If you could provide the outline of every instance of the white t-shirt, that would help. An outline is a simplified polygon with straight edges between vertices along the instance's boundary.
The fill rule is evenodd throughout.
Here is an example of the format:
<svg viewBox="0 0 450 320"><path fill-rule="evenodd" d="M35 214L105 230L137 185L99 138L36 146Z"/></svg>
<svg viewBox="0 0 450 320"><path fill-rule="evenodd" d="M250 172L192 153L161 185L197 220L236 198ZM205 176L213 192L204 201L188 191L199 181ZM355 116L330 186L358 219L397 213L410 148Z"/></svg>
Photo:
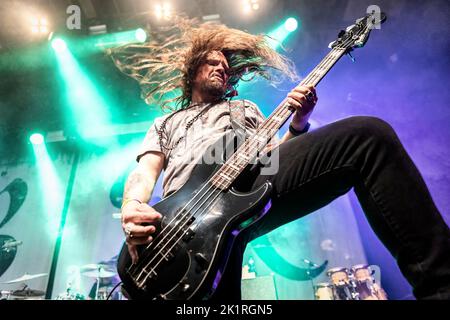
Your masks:
<svg viewBox="0 0 450 320"><path fill-rule="evenodd" d="M216 105L205 104L195 105L178 112L169 119L162 134L162 141L164 146L171 147L183 136L182 140L171 150L161 147L158 132L162 123L169 115L156 118L153 124L148 131L145 137L138 155L137 162L145 154L152 151L162 152L165 155L163 185L163 196L165 197L177 190L188 180L196 164L202 161L202 157L208 147L217 141L220 137L233 130L231 123L230 110L240 104L244 104L245 108L245 112L246 132L250 135L254 133L260 124L264 122L265 118L257 106L253 103L247 100L234 100L232 101L224 101ZM208 108L203 113L192 125L186 132L186 124L193 118L199 114L204 108Z"/></svg>

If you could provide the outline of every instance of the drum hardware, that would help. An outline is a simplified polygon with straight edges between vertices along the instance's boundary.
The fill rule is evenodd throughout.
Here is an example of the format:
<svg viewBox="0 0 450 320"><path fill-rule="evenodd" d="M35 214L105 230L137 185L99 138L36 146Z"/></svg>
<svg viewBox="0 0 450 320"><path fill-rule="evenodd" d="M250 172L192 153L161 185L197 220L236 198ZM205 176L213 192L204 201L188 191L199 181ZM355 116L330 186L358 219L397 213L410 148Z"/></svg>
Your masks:
<svg viewBox="0 0 450 320"><path fill-rule="evenodd" d="M81 272L82 275L93 278L108 278L112 277L116 275L117 274L111 271L108 271L104 269L98 269L100 270L95 270L91 271Z"/></svg>
<svg viewBox="0 0 450 320"><path fill-rule="evenodd" d="M61 294L56 297L56 300L85 300L85 296L75 291L70 288L68 288L65 293Z"/></svg>
<svg viewBox="0 0 450 320"><path fill-rule="evenodd" d="M49 274L47 273L43 273L39 274L36 274L32 275L28 274L24 274L24 275L16 279L6 282L1 282L4 284L9 284L13 283L22 282L37 278L41 277L46 276Z"/></svg>
<svg viewBox="0 0 450 320"><path fill-rule="evenodd" d="M321 300L322 299L318 299L316 293L316 287L314 284L314 277L311 272L312 271L320 267L319 265L307 259L302 259L302 260L306 265L307 263L306 274L307 276L309 281L310 281L312 289L314 294L314 298L317 300ZM322 287L320 286L324 284L318 284L317 287ZM328 263L327 259L324 263ZM325 299L323 300L327 300L329 299Z"/></svg>
<svg viewBox="0 0 450 320"><path fill-rule="evenodd" d="M96 287L94 300L106 300L108 295L107 288L104 287L100 288L100 283L101 279L106 278L110 278L116 275L116 273L106 265L102 264L87 264L89 265L82 266L80 270L82 275L93 278L96 278Z"/></svg>
<svg viewBox="0 0 450 320"><path fill-rule="evenodd" d="M22 241L12 240L9 240L5 241L1 248L1 249L7 253L8 253L14 249L15 249L16 251L18 246L23 244L23 242Z"/></svg>
<svg viewBox="0 0 450 320"><path fill-rule="evenodd" d="M60 294L56 297L56 300L85 300L85 296L80 293L79 294L80 271L80 267L76 266L71 266L68 271L69 276L66 282L66 291ZM90 271L91 269L86 267L85 271Z"/></svg>
<svg viewBox="0 0 450 320"><path fill-rule="evenodd" d="M352 266L352 272L354 279L356 289L360 296L360 300L387 300L387 296L385 292L377 282L373 276L375 274L375 270L368 265L364 264Z"/></svg>
<svg viewBox="0 0 450 320"><path fill-rule="evenodd" d="M0 293L0 300L8 300L12 292L12 291L5 290L1 290Z"/></svg>
<svg viewBox="0 0 450 320"><path fill-rule="evenodd" d="M114 272L114 270L107 265L105 264L88 264L81 266L79 269L82 274L87 272L94 271L102 270L115 273Z"/></svg>
<svg viewBox="0 0 450 320"><path fill-rule="evenodd" d="M332 268L327 271L327 275L330 279L332 283L322 283L315 286L315 296L317 300L330 300L330 296L334 300L387 300L387 295L377 282L373 276L375 272L373 268L366 264L354 265L351 269L343 267ZM330 293L330 289L332 289L332 293Z"/></svg>
<svg viewBox="0 0 450 320"><path fill-rule="evenodd" d="M346 268L336 267L338 268L333 268L328 270L327 274L330 279L333 286L335 299L338 300L359 300L358 294L356 291L355 286L351 278L350 270Z"/></svg>
<svg viewBox="0 0 450 320"><path fill-rule="evenodd" d="M328 283L318 283L318 284L314 286L315 298L315 300L336 300L335 296L334 291L333 285L332 285Z"/></svg>
<svg viewBox="0 0 450 320"><path fill-rule="evenodd" d="M103 286L102 282L117 275L113 267L108 264L101 264L87 264L80 267L78 266L72 266L70 273L69 279L66 284L66 291L56 297L57 300L86 300L90 297L96 300L106 300L109 294L110 286ZM86 295L79 293L79 280L80 275L95 279L95 293Z"/></svg>
<svg viewBox="0 0 450 320"><path fill-rule="evenodd" d="M11 300L43 300L45 295L45 291L31 289L26 285L25 284L23 288L19 290L15 290L10 293L8 299Z"/></svg>

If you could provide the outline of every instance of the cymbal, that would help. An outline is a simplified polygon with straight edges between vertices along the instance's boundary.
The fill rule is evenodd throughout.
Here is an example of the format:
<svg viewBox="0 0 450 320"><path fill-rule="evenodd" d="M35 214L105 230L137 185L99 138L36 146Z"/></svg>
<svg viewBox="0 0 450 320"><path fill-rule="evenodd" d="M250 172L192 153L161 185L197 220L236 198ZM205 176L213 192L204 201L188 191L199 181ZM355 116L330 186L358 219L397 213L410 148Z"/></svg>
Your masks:
<svg viewBox="0 0 450 320"><path fill-rule="evenodd" d="M11 293L12 296L27 297L31 297L44 296L45 294L45 292L40 290L36 290L25 288L27 289L20 290L16 290Z"/></svg>
<svg viewBox="0 0 450 320"><path fill-rule="evenodd" d="M88 277L97 278L107 278L115 276L116 274L115 272L109 271L105 269L102 268L98 270L87 271L81 272L81 274Z"/></svg>
<svg viewBox="0 0 450 320"><path fill-rule="evenodd" d="M108 265L102 264L88 264L80 267L80 272L83 273L89 271L101 270L101 269L109 271L114 271Z"/></svg>
<svg viewBox="0 0 450 320"><path fill-rule="evenodd" d="M5 284L21 282L26 281L37 278L41 277L46 276L49 274L47 273L43 273L39 274L35 274L33 275L25 274L22 276L18 278L7 282L2 282Z"/></svg>

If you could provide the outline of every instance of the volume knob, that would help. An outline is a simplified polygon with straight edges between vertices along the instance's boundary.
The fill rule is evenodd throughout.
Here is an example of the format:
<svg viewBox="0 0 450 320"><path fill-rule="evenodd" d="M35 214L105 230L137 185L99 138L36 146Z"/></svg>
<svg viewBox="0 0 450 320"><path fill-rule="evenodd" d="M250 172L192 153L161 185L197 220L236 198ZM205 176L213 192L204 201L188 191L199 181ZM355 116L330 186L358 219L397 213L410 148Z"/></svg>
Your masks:
<svg viewBox="0 0 450 320"><path fill-rule="evenodd" d="M209 262L205 256L201 253L196 253L194 257L198 264L202 269L205 269L208 265Z"/></svg>

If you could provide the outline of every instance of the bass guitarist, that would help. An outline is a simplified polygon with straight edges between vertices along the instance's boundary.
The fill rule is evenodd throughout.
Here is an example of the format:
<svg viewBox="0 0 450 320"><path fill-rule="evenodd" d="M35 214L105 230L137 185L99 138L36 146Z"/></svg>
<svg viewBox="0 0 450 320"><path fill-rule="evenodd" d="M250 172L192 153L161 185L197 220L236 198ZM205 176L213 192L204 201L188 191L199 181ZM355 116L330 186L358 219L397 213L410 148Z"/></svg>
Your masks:
<svg viewBox="0 0 450 320"><path fill-rule="evenodd" d="M234 247L228 265L212 298L219 299L240 299L242 255L247 242L268 232L319 209L354 188L359 201L374 231L395 258L404 276L413 287L417 299L450 299L450 232L434 203L422 177L391 126L381 119L364 116L350 117L309 132L309 118L318 100L315 87L298 85L287 96L288 102L295 111L286 134L280 139L273 139L268 148L269 164L276 163L276 171L269 174L263 172L263 166L253 166L252 179L247 180L249 189L255 189L268 180L272 183L271 208L261 220L240 235L239 244ZM184 22L177 27L181 30L178 38L171 38L165 42L151 41L130 58L123 59L128 48L119 48L111 53L119 69L141 82L147 103L158 103L164 109L174 100L170 93L177 89L182 92L175 100L177 107L172 113L156 119L147 134L137 157L138 165L129 175L124 190L122 210L122 227L125 233L129 253L134 263L139 259L137 246L150 243L156 228L155 224L163 217L164 213L156 212L148 203L159 175L164 170L164 198L176 191L189 179L193 169L206 149L221 136L233 130L236 112L241 112L246 133L252 134L265 119L256 104L243 100L231 100L237 94L236 85L243 76L258 75L276 82L276 75L283 74L294 80L296 75L291 62L271 48L264 36L251 34L219 25L189 26Z"/></svg>

